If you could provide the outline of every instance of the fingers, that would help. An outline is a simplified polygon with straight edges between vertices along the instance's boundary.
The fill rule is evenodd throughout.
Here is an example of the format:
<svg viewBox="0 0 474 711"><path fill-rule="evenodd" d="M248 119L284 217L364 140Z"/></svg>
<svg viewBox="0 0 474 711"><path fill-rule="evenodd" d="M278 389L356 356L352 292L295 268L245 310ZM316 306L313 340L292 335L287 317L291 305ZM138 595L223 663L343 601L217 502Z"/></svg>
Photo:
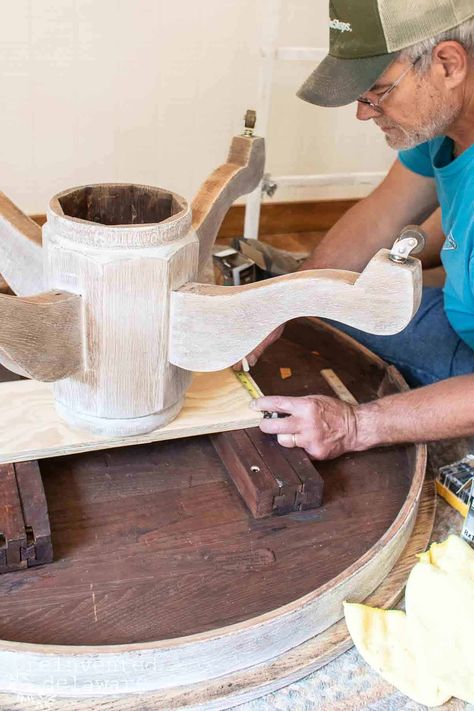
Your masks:
<svg viewBox="0 0 474 711"><path fill-rule="evenodd" d="M270 434L290 434L295 432L297 428L297 424L294 417L286 417L288 418L270 419L262 419L259 425L261 431Z"/></svg>
<svg viewBox="0 0 474 711"><path fill-rule="evenodd" d="M254 400L251 404L252 409L288 414L293 414L298 406L298 402L302 398L281 396L266 396Z"/></svg>
<svg viewBox="0 0 474 711"><path fill-rule="evenodd" d="M265 350L268 344L265 340L255 348L255 349L248 354L246 359L250 367L253 367L257 362L260 357Z"/></svg>
<svg viewBox="0 0 474 711"><path fill-rule="evenodd" d="M288 448L298 447L303 449L312 457L318 460L331 459L347 452L359 449L357 438L357 421L354 407L334 398L323 396L310 396L296 397L275 396L258 398L254 403L255 408L288 414L287 417L272 419L262 419L259 425L261 430L266 433L276 435L278 443L282 446Z"/></svg>
<svg viewBox="0 0 474 711"><path fill-rule="evenodd" d="M249 354L248 353L247 359L248 365L249 367L253 367L262 353L264 349L263 348L261 349L257 348Z"/></svg>
<svg viewBox="0 0 474 711"><path fill-rule="evenodd" d="M293 433L294 434L282 434L277 436L277 440L280 445L287 448L293 448L299 446L297 441L298 435Z"/></svg>

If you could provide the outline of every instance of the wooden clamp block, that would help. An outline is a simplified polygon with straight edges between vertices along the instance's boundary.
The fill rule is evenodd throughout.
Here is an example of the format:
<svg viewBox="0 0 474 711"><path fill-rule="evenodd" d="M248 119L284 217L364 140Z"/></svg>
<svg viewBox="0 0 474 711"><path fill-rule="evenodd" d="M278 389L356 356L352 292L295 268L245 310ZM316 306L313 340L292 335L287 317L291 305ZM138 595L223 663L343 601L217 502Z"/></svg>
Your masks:
<svg viewBox="0 0 474 711"><path fill-rule="evenodd" d="M53 558L52 553L51 534L46 501L40 470L37 460L21 463L0 465L0 574L50 562Z"/></svg>
<svg viewBox="0 0 474 711"><path fill-rule="evenodd" d="M262 433L258 427L209 435L214 447L240 494L255 518L261 518L276 514L283 514L304 509L316 508L321 506L324 481L303 449L297 448L288 449L280 446L274 437Z"/></svg>

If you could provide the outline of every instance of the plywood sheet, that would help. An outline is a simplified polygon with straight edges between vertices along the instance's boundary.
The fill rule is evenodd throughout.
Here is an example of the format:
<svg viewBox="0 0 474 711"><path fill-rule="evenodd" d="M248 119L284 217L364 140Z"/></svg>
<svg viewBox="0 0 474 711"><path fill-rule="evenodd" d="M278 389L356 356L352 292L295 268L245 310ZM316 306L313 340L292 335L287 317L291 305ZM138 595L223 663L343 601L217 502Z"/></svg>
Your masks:
<svg viewBox="0 0 474 711"><path fill-rule="evenodd" d="M262 416L249 408L250 396L238 382L232 370L227 369L212 373L195 373L182 410L178 417L168 425L145 435L115 438L97 435L68 426L56 413L51 384L28 380L0 383L0 463L22 461L144 443L192 436L201 434L256 426Z"/></svg>

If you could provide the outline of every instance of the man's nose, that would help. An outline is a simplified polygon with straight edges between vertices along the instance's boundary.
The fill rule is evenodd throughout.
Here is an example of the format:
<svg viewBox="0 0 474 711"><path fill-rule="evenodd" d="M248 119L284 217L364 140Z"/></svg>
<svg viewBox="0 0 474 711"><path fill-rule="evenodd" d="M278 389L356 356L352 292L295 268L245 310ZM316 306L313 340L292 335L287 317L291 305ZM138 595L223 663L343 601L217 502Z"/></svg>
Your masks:
<svg viewBox="0 0 474 711"><path fill-rule="evenodd" d="M376 109L369 105L361 102L357 102L357 107L356 116L358 120L364 121L369 120L380 114Z"/></svg>

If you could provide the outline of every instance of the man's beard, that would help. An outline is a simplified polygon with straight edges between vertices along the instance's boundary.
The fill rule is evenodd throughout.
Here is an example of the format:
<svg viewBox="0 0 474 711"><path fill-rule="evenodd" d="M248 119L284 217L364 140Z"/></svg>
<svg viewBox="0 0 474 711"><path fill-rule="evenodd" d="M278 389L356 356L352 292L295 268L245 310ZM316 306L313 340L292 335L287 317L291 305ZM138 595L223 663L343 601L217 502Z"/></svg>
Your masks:
<svg viewBox="0 0 474 711"><path fill-rule="evenodd" d="M388 145L392 148L398 150L404 150L415 146L430 140L438 136L445 135L448 128L455 120L459 114L460 108L452 105L445 105L432 112L430 119L417 126L405 128L399 124L382 121L375 121L380 128L393 129L385 134L385 138Z"/></svg>

